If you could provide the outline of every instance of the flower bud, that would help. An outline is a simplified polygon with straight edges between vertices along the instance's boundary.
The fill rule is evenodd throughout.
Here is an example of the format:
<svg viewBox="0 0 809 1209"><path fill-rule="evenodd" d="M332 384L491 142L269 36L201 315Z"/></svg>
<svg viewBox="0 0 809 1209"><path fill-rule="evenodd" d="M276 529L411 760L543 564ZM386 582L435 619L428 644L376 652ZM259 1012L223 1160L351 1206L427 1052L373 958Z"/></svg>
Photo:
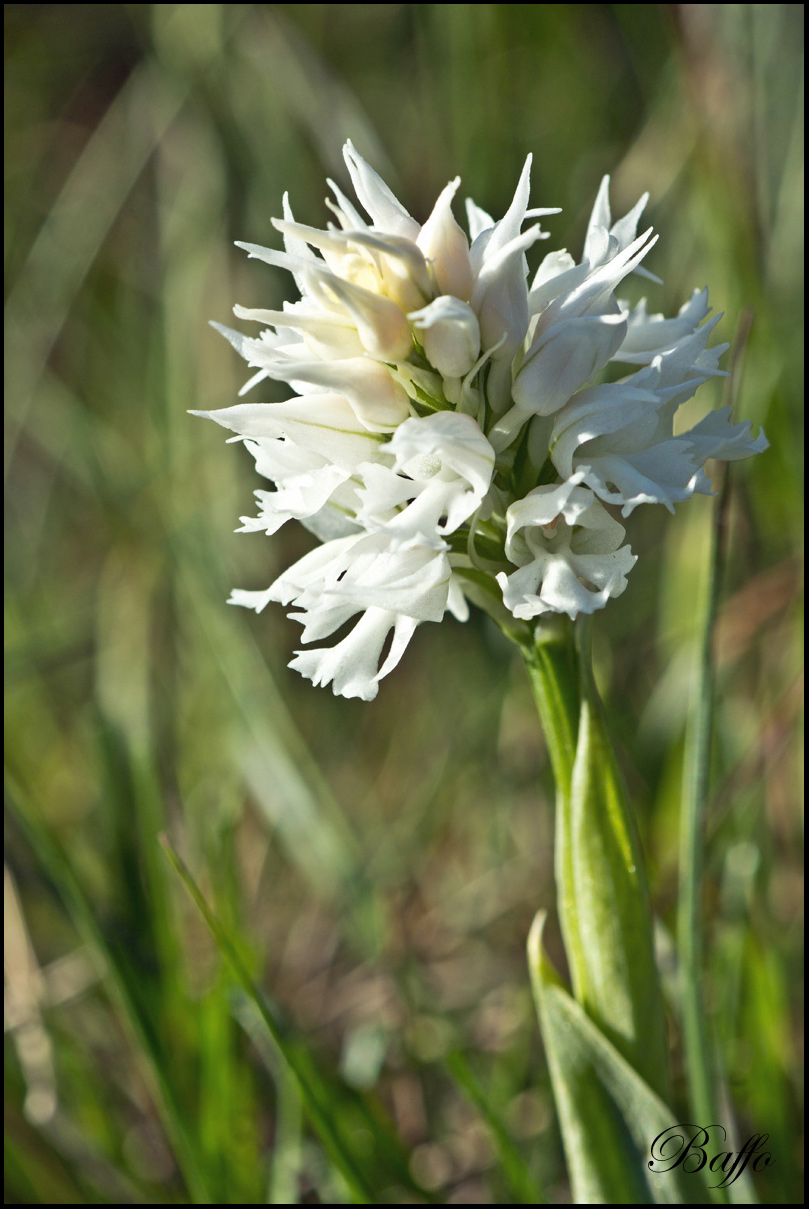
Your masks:
<svg viewBox="0 0 809 1209"><path fill-rule="evenodd" d="M415 309L429 299L434 293L425 259L420 249L411 240L397 236L381 235L370 231L350 232L347 238L350 243L367 252L378 274L379 290L406 312Z"/></svg>
<svg viewBox="0 0 809 1209"><path fill-rule="evenodd" d="M333 294L346 309L354 322L363 347L372 357L391 362L405 360L412 350L412 338L406 317L401 309L390 299L343 280L336 276L322 274L322 283L325 289Z"/></svg>
<svg viewBox="0 0 809 1209"><path fill-rule="evenodd" d="M392 376L385 366L367 357L358 357L333 361L285 362L277 367L268 367L266 372L269 377L286 380L294 387L299 383L306 383L331 391L337 391L348 399L363 428L371 432L393 432L410 414L407 392Z"/></svg>
<svg viewBox="0 0 809 1209"><path fill-rule="evenodd" d="M458 298L443 294L421 310L413 312L408 316L414 327L420 331L425 354L430 362L444 378L460 378L466 375L475 363L480 353L480 330L477 318L469 305Z"/></svg>
<svg viewBox="0 0 809 1209"><path fill-rule="evenodd" d="M422 228L416 242L426 259L431 265L439 290L467 302L471 294L473 282L468 240L452 214L451 203L461 179L457 176L441 193L429 218Z"/></svg>

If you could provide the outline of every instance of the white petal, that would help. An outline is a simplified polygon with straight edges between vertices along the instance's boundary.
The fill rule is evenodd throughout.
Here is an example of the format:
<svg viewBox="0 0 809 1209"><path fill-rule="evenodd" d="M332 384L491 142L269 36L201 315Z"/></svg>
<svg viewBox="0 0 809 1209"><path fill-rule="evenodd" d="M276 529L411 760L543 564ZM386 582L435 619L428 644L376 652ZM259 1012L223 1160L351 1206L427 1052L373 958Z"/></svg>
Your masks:
<svg viewBox="0 0 809 1209"><path fill-rule="evenodd" d="M560 321L543 332L530 348L514 382L513 397L518 407L527 414L551 415L562 406L609 361L625 336L626 322L621 314L583 317Z"/></svg>
<svg viewBox="0 0 809 1209"><path fill-rule="evenodd" d="M505 606L519 619L529 620L546 612L565 613L574 619L579 613L589 614L604 607L609 598L620 596L627 586L626 576L636 560L627 546L619 551L598 556L576 555L571 551L543 554L530 564L509 575L500 572L496 577L501 587Z"/></svg>
<svg viewBox="0 0 809 1209"><path fill-rule="evenodd" d="M294 388L299 383L306 383L332 391L337 391L351 402L356 417L368 431L381 433L393 431L410 413L407 393L392 377L385 366L367 358L348 358L332 362L316 360L304 361L285 361L267 368L268 375L289 382Z"/></svg>
<svg viewBox="0 0 809 1209"><path fill-rule="evenodd" d="M257 491L257 496L261 505L261 514L259 518L247 522L246 528L255 530L258 526L269 534L274 533L288 519L302 519L310 517L319 512L340 485L348 478L349 472L333 465L327 464L319 468L296 476L287 477L276 492Z"/></svg>
<svg viewBox="0 0 809 1209"><path fill-rule="evenodd" d="M598 263L598 257L602 250L603 244L602 232L608 232L611 224L611 213L609 201L609 188L610 178L608 174L602 178L588 225L583 254L583 259L591 265Z"/></svg>
<svg viewBox="0 0 809 1209"><path fill-rule="evenodd" d="M690 387L695 376L703 381L712 376L724 376L718 368L719 357L729 348L728 344L717 345L710 349L706 347L710 335L722 316L718 314L691 333L684 336L668 349L655 356L650 365L638 373L636 380L639 385L650 383L654 390L667 389L685 384ZM694 393L695 387L689 393Z"/></svg>
<svg viewBox="0 0 809 1209"><path fill-rule="evenodd" d="M576 490L584 475L579 473L566 482L556 486L550 485L535 488L524 499L513 502L507 512L506 555L513 562L523 561L518 552L516 538L520 531L532 527L551 526L561 514L569 525L574 525L592 504L593 498L591 492Z"/></svg>
<svg viewBox="0 0 809 1209"><path fill-rule="evenodd" d="M346 637L334 647L297 652L289 666L318 686L332 683L335 695L371 701L377 696L379 680L393 669L399 661L418 623L410 618L401 617L382 609L371 608L364 614ZM378 667L383 647L392 627L395 632L390 652L382 667Z"/></svg>
<svg viewBox="0 0 809 1209"><path fill-rule="evenodd" d="M332 274L326 275L320 274L321 281L339 300L350 314L355 323L364 348L371 355L384 361L397 361L406 359L413 349L412 336L404 312L390 299L343 280Z"/></svg>
<svg viewBox="0 0 809 1209"><path fill-rule="evenodd" d="M541 488L509 509L509 537L506 551L511 560L523 564L512 574L497 574L506 606L518 619L529 620L546 612L567 613L572 619L580 612L590 613L603 607L609 597L620 595L626 587L626 576L636 560L628 546L619 548L625 535L623 527L611 517L585 488L564 484L555 488ZM557 506L560 514L551 516Z"/></svg>
<svg viewBox="0 0 809 1209"><path fill-rule="evenodd" d="M593 450L586 448L590 442L600 441L597 447L600 453L606 448L632 452L645 448L654 442L658 428L658 414L663 404L659 396L650 390L641 390L630 384L612 383L587 388L576 394L556 416L550 438L551 457L560 474L567 479L572 474L576 460L589 460ZM603 438L619 433L613 442L606 443Z"/></svg>
<svg viewBox="0 0 809 1209"><path fill-rule="evenodd" d="M617 252L588 274L585 280L551 302L540 315L536 327L535 338L537 338L553 324L562 319L609 313L619 313L619 308L613 297L613 293L618 284L639 265L657 241L650 228L624 249Z"/></svg>
<svg viewBox="0 0 809 1209"><path fill-rule="evenodd" d="M237 589L233 589L227 603L254 609L257 613L262 611L266 605L275 599L270 590L256 591Z"/></svg>
<svg viewBox="0 0 809 1209"><path fill-rule="evenodd" d="M538 314L555 299L571 291L583 283L590 271L590 266L586 261L578 266L568 252L563 250L559 252L550 253L543 259L532 282L529 294L529 310L531 314Z"/></svg>
<svg viewBox="0 0 809 1209"><path fill-rule="evenodd" d="M340 222L341 227L345 230L361 230L365 228L366 224L354 206L332 179L327 178L327 183L334 194L337 204L334 208ZM327 205L333 205L327 198Z"/></svg>
<svg viewBox="0 0 809 1209"><path fill-rule="evenodd" d="M485 231L493 229L495 222L494 218L475 203L471 198L466 198L465 205L467 216L467 220L471 238L473 242Z"/></svg>
<svg viewBox="0 0 809 1209"><path fill-rule="evenodd" d="M382 292L393 300L406 312L417 309L433 296L434 290L425 257L414 241L401 236L382 234L372 231L348 232L350 242L371 258L380 279Z"/></svg>
<svg viewBox="0 0 809 1209"><path fill-rule="evenodd" d="M610 227L610 234L617 239L619 245L622 249L628 246L636 237L639 220L649 200L649 193L645 192L632 209Z"/></svg>
<svg viewBox="0 0 809 1209"><path fill-rule="evenodd" d="M474 508L470 508L466 502L472 494L465 491L463 486L457 478L453 483L438 481L417 488L411 483L410 494L416 493L412 501L403 509L382 523L377 523L369 516L365 518L369 528L377 528L389 536L397 548L406 549L418 547L443 552L447 547L443 535L456 529Z"/></svg>
<svg viewBox="0 0 809 1209"><path fill-rule="evenodd" d="M388 609L424 621L440 621L445 611L451 572L446 554L423 548L395 549L384 535L371 534L361 538L353 549L344 574L336 583L327 582L322 590L324 597L354 603L359 609L372 605ZM304 598L306 606L318 604L312 596Z"/></svg>
<svg viewBox="0 0 809 1209"><path fill-rule="evenodd" d="M270 599L286 604L296 601L312 590L317 594L322 592L324 585L336 583L351 560L353 551L364 535L353 535L330 541L316 547L283 572L267 590Z"/></svg>
<svg viewBox="0 0 809 1209"><path fill-rule="evenodd" d="M488 257L500 252L520 235L522 225L526 217L530 192L530 173L533 155L529 154L526 159L511 203L503 218L496 223L486 251Z"/></svg>
<svg viewBox="0 0 809 1209"><path fill-rule="evenodd" d="M190 413L215 420L219 424L243 436L257 438L285 436L301 447L321 455L341 467L352 470L361 462L376 459L380 450L380 438L367 431L358 420L356 410L344 396L335 393L319 392L284 402L267 404L241 404L215 411Z"/></svg>
<svg viewBox="0 0 809 1209"><path fill-rule="evenodd" d="M625 339L613 359L619 361L645 364L652 360L653 356L671 348L685 337L692 335L706 317L710 309L708 305L708 290L694 290L692 297L680 310L676 318L667 320L662 314L648 315L645 298L632 310L626 311L627 331Z"/></svg>
<svg viewBox="0 0 809 1209"><path fill-rule="evenodd" d="M335 494L320 511L308 517L301 518L302 525L322 542L328 542L358 533L358 525L354 518L358 509L358 501L354 498L347 509L340 504L340 496L345 487L350 487L347 483L343 488L339 488Z"/></svg>
<svg viewBox="0 0 809 1209"><path fill-rule="evenodd" d="M459 621L466 622L469 617L469 606L463 591L463 580L461 576L453 573L451 578L446 609Z"/></svg>
<svg viewBox="0 0 809 1209"><path fill-rule="evenodd" d="M305 242L290 234L285 234L284 239L285 250L290 256L305 261L317 263L317 259ZM285 220L291 223L295 222L287 192L283 196L283 211ZM300 292L304 293L303 277L300 271L293 270L294 279Z"/></svg>
<svg viewBox="0 0 809 1209"><path fill-rule="evenodd" d="M244 439L244 446L254 457L258 473L274 482L279 483L293 476L299 475L329 464L327 459L282 437L266 438L256 439Z"/></svg>
<svg viewBox="0 0 809 1209"><path fill-rule="evenodd" d="M290 305L282 312L234 306L234 312L239 318L269 324L278 328L286 327L302 334L306 347L318 358L344 358L362 356L365 350L350 316L333 310L328 311L308 301Z"/></svg>
<svg viewBox="0 0 809 1209"><path fill-rule="evenodd" d="M358 468L357 473L360 483L357 489L361 505L359 519L364 526L370 530L379 530L398 514L399 509L411 499L417 489L412 480L404 477L387 465L368 463Z"/></svg>
<svg viewBox="0 0 809 1209"><path fill-rule="evenodd" d="M734 425L730 423L731 407L725 407L709 414L693 428L679 435L691 444L695 465L702 466L709 457L727 461L741 460L766 450L770 446L762 429L756 438L752 437L750 421L745 421Z"/></svg>
<svg viewBox="0 0 809 1209"><path fill-rule="evenodd" d="M344 158L357 196L374 223L381 231L415 240L419 234L420 226L408 213L382 179L358 153L349 139L343 149Z"/></svg>
<svg viewBox="0 0 809 1209"><path fill-rule="evenodd" d="M528 326L528 294L526 282L527 266L524 252L540 235L538 226L534 226L485 259L475 281L470 302L479 319L482 349L491 353L492 360L510 363L516 353L522 346ZM502 389L495 399L491 374L488 386L489 399L497 410L504 410L508 397L507 388ZM510 370L507 379L510 388Z"/></svg>
<svg viewBox="0 0 809 1209"><path fill-rule="evenodd" d="M606 175L602 179L590 219L582 258L593 267L602 264L608 258L626 249L636 237L638 222L649 199L649 194L645 193L628 213L613 224L609 200L610 177Z"/></svg>
<svg viewBox="0 0 809 1209"><path fill-rule="evenodd" d="M486 489L480 476L480 464L472 465L470 472L478 482L477 491L468 480L442 463L433 445L422 445L416 450L410 445L405 462L397 460L397 472L380 465L368 464L358 469L357 474L363 481L357 493L362 505L357 519L369 530L386 534L396 548L424 547L437 551L446 550L445 535L454 531L478 508ZM406 422L422 424L422 420ZM493 461L487 469L490 474Z"/></svg>
<svg viewBox="0 0 809 1209"><path fill-rule="evenodd" d="M464 301L468 301L472 287L472 273L468 240L452 214L451 203L461 179L457 176L440 194L429 218L422 228L416 243L432 268L438 287L442 294L453 296Z"/></svg>
<svg viewBox="0 0 809 1209"><path fill-rule="evenodd" d="M640 503L661 503L673 514L675 503L689 499L695 490L695 469L688 441L675 438L634 454L607 453L581 461L581 467L585 476L584 480L601 499L610 504L623 505L622 514L627 517Z"/></svg>

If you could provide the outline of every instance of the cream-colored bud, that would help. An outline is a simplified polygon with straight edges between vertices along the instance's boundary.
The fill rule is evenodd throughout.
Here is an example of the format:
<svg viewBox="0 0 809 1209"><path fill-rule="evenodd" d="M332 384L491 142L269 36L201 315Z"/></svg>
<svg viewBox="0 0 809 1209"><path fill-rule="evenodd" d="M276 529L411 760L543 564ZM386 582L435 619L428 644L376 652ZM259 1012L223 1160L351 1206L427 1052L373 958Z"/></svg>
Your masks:
<svg viewBox="0 0 809 1209"><path fill-rule="evenodd" d="M421 229L416 242L433 271L438 287L442 294L448 294L465 301L469 300L473 284L473 278L467 237L454 218L451 208L451 203L460 182L459 176L447 185L440 195L429 218Z"/></svg>
<svg viewBox="0 0 809 1209"><path fill-rule="evenodd" d="M409 315L412 324L419 332L426 356L435 369L445 378L462 378L474 365L480 353L480 328L476 315L468 304L451 295L441 295L426 307Z"/></svg>
<svg viewBox="0 0 809 1209"><path fill-rule="evenodd" d="M267 376L288 381L297 390L297 383L307 383L340 393L348 399L358 419L364 428L372 432L393 432L410 414L408 394L388 368L366 356L327 361L285 361L282 365L266 367Z"/></svg>
<svg viewBox="0 0 809 1209"><path fill-rule="evenodd" d="M405 314L392 300L336 277L323 275L322 286L338 299L355 323L359 337L365 350L374 357L389 362L404 360L409 356L413 346L411 333Z"/></svg>
<svg viewBox="0 0 809 1209"><path fill-rule="evenodd" d="M432 297L434 292L425 259L421 251L411 240L397 236L382 235L369 231L347 233L347 240L369 254L378 272L381 292L391 299L407 313L422 305Z"/></svg>

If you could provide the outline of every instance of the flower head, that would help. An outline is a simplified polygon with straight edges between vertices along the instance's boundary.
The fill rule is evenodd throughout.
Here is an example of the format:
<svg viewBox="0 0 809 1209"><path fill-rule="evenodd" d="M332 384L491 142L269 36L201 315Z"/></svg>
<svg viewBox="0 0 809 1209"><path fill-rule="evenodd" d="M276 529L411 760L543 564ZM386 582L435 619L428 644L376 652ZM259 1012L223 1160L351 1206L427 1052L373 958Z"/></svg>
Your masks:
<svg viewBox="0 0 809 1209"><path fill-rule="evenodd" d="M637 228L647 197L613 223L606 177L598 193L579 263L565 250L547 254L529 284L526 252L547 235L535 220L556 210L529 208L530 156L506 214L497 222L469 200L469 238L452 214L459 178L446 185L426 222L420 226L348 141L343 154L360 209L332 182L328 206L336 220L323 231L296 222L286 197L283 218L272 221L283 237L283 251L240 243L250 256L291 273L301 298L280 311L235 309L237 317L263 325L257 339L217 325L255 372L241 394L268 378L287 381L295 395L283 403L245 403L205 414L241 437L274 490L257 490L258 517L242 518L242 529L273 533L290 518L300 520L322 543L262 591L234 590L230 602L261 610L270 600L294 607L305 648L289 664L317 684L331 683L335 693L371 700L381 679L397 665L418 623L469 615L464 593L483 578L513 617L523 624L547 613L592 613L623 592L635 560L611 505L627 516L640 504L661 503L668 508L710 488L703 468L707 458L739 459L767 448L763 433L753 439L749 424L732 424L727 407L675 436L676 411L718 368L725 345L706 345L717 319L708 320L707 290L697 291L673 319L648 312L645 299L632 309L614 293L630 272L652 277L641 264L658 238ZM598 381L610 361L635 368L621 381ZM352 628L334 645L311 648L353 620Z"/></svg>

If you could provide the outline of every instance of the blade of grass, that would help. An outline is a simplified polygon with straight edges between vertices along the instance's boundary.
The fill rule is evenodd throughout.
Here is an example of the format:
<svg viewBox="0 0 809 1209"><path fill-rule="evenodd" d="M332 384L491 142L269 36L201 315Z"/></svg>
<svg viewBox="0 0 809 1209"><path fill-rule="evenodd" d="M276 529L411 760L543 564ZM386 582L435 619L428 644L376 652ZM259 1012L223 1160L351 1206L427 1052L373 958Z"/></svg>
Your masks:
<svg viewBox="0 0 809 1209"><path fill-rule="evenodd" d="M480 1113L491 1131L502 1166L502 1173L517 1204L538 1204L547 1203L542 1191L530 1171L500 1116L494 1111L486 1094L470 1067L464 1054L459 1051L455 1051L447 1056L447 1066L454 1079Z"/></svg>
<svg viewBox="0 0 809 1209"><path fill-rule="evenodd" d="M701 900L707 811L710 792L710 766L714 724L715 674L713 651L729 508L729 477L725 471L717 505L712 516L701 622L700 648L696 689L686 732L680 838L680 862L677 930L681 981L683 1031L690 1107L696 1122L706 1127L717 1122L720 1106L718 1056L710 1034L704 998L705 951ZM756 1203L756 1197L746 1172L729 1193L718 1187L709 1188L713 1202L724 1205L740 1196L748 1203ZM732 371L736 369L753 321L749 313L743 316L736 343ZM733 372L729 381L731 391L736 376Z"/></svg>
<svg viewBox="0 0 809 1209"><path fill-rule="evenodd" d="M10 294L6 309L9 327L10 375L12 385L14 435L9 443L8 470L37 383L86 276L114 222L154 150L185 99L184 91L167 86L166 78L147 59L134 70L99 123L65 183L37 237Z"/></svg>
<svg viewBox="0 0 809 1209"><path fill-rule="evenodd" d="M276 829L293 863L305 874L319 895L338 898L352 942L364 957L377 958L382 948L387 925L381 901L364 868L356 835L298 727L258 647L245 626L235 633L221 607L204 604L217 598L201 567L179 557L187 600L242 721L248 742L242 744L238 754L246 780L263 812Z"/></svg>
<svg viewBox="0 0 809 1209"><path fill-rule="evenodd" d="M302 1112L297 1086L289 1074L279 1094L279 1121L266 1200L268 1204L285 1205L298 1203L297 1188L301 1164Z"/></svg>
<svg viewBox="0 0 809 1209"><path fill-rule="evenodd" d="M235 945L210 908L190 872L165 836L161 836L161 842L168 858L209 929L219 949L234 975L258 1013L275 1046L297 1081L303 1104L312 1124L334 1164L345 1180L357 1203L373 1204L379 1200L375 1190L370 1186L362 1167L348 1146L337 1125L338 1118L330 1091L304 1050L289 1037L263 991L249 973Z"/></svg>
<svg viewBox="0 0 809 1209"><path fill-rule="evenodd" d="M708 1126L716 1121L715 1073L713 1068L703 994L704 950L701 897L705 826L713 720L713 697L714 687L712 644L718 594L720 554L719 531L725 512L727 478L712 522L697 687L688 726L684 764L684 793L681 817L678 922L678 941L681 975L683 1027L689 1098L695 1121ZM711 1196L716 1203L727 1203L727 1196L721 1189L712 1189Z"/></svg>
<svg viewBox="0 0 809 1209"><path fill-rule="evenodd" d="M10 783L8 795L14 815L42 868L54 886L78 932L102 959L113 995L147 1065L154 1097L187 1187L195 1204L215 1203L210 1195L207 1178L196 1141L191 1134L168 1075L161 1043L153 1022L145 1012L133 981L136 973L126 964L124 952L113 945L105 935L70 860L62 846L48 830L38 810L18 783Z"/></svg>

